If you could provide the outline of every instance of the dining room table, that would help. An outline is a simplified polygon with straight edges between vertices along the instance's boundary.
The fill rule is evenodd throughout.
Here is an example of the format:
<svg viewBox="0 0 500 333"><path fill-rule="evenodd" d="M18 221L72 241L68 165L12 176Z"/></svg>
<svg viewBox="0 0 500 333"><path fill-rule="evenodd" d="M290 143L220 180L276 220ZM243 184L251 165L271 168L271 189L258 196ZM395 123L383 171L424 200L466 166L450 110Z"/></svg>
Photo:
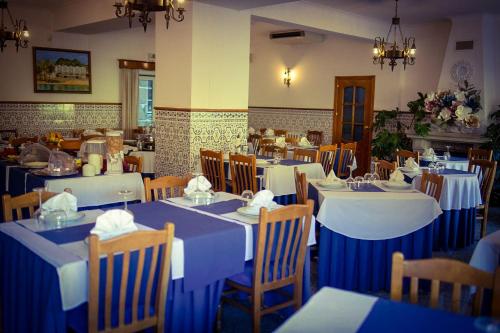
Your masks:
<svg viewBox="0 0 500 333"><path fill-rule="evenodd" d="M337 189L323 186L321 181L309 179L309 197L317 202L319 209L316 217L320 227L318 275L318 288L326 286L363 292L389 291L393 252L401 251L407 259L423 259L432 257L433 222L442 212L436 200L432 197L411 188L395 188L388 186L387 182L359 183L348 188L343 181Z"/></svg>
<svg viewBox="0 0 500 333"><path fill-rule="evenodd" d="M442 156L436 156L436 158L425 158L421 157L419 163L421 167L428 167L430 163L439 163L443 165L447 169L452 169L464 171L468 171L469 161L467 157L455 156L451 156L446 159Z"/></svg>
<svg viewBox="0 0 500 333"><path fill-rule="evenodd" d="M477 318L402 302L397 302L372 296L335 288L324 287L315 294L306 305L281 325L275 332L280 333L300 333L304 332L315 333L333 332L340 333L377 333L381 332L388 333L396 332L417 333L425 332L430 333L455 332L492 332L498 330L498 321L495 325L494 320L486 318Z"/></svg>
<svg viewBox="0 0 500 333"><path fill-rule="evenodd" d="M165 316L166 332L205 332L212 331L225 280L229 277L244 271L246 266L252 263L258 227L258 217L243 216L235 212L247 202L238 196L227 193L216 193L215 202L209 205L198 205L185 198L174 198L162 201L134 204L127 206L134 216L134 221L139 230L161 230L166 222L175 224L175 237L173 241L171 263L171 278L167 295L167 308ZM0 285L2 297L2 315L4 332L65 332L70 328L77 332L87 332L88 248L86 240L98 217L104 210L88 210L78 221L68 221L60 228L32 219L0 224ZM304 303L311 297L310 280L310 262L308 254L305 261L303 291ZM308 245L315 245L315 233L310 231ZM103 282L100 292L105 293ZM313 221L310 230L315 230ZM132 264L130 270L137 269Z"/></svg>

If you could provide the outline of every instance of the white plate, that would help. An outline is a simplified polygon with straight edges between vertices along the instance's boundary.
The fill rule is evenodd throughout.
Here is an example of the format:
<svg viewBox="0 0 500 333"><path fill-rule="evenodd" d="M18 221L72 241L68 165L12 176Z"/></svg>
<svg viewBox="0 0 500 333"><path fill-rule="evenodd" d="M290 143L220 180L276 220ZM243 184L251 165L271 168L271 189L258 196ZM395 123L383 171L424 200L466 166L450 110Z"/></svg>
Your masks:
<svg viewBox="0 0 500 333"><path fill-rule="evenodd" d="M269 161L262 159L257 159L256 162L257 165L265 165L269 164Z"/></svg>
<svg viewBox="0 0 500 333"><path fill-rule="evenodd" d="M238 214L245 216L252 217L258 217L260 212L258 209L256 213L254 209L249 209L248 205L244 207L241 207L236 210Z"/></svg>
<svg viewBox="0 0 500 333"><path fill-rule="evenodd" d="M412 184L409 184L405 182L399 183L401 182L395 182L385 181L381 183L385 186L385 187L402 190L403 189L410 189L412 188Z"/></svg>
<svg viewBox="0 0 500 333"><path fill-rule="evenodd" d="M21 165L21 168L44 168L48 166L48 162L26 162Z"/></svg>
<svg viewBox="0 0 500 333"><path fill-rule="evenodd" d="M317 184L321 187L331 189L338 189L343 188L346 186L344 181L337 181L329 183L323 181L319 181Z"/></svg>

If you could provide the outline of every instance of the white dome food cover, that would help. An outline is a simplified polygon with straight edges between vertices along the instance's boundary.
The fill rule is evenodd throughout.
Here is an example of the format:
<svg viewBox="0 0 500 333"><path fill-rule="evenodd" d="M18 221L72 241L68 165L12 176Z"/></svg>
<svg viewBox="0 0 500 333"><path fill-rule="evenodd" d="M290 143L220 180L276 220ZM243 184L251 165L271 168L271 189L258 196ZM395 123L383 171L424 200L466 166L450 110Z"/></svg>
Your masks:
<svg viewBox="0 0 500 333"><path fill-rule="evenodd" d="M63 174L75 171L76 167L74 158L70 155L62 151L53 150L50 155L48 163L48 171L55 174L59 173Z"/></svg>
<svg viewBox="0 0 500 333"><path fill-rule="evenodd" d="M22 151L18 159L20 164L23 164L33 162L48 162L51 152L47 147L41 144L37 143L32 143L34 144L27 145Z"/></svg>

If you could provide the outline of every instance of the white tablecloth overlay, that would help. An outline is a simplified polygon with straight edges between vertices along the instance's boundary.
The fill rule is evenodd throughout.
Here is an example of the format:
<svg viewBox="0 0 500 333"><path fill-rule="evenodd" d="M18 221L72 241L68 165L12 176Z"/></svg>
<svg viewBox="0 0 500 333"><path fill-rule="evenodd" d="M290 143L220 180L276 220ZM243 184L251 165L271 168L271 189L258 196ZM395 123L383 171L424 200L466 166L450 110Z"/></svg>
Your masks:
<svg viewBox="0 0 500 333"><path fill-rule="evenodd" d="M264 187L273 192L275 196L287 195L296 193L295 183L294 166L276 165L264 168ZM298 171L306 173L307 178L323 179L326 178L324 171L320 163L307 163L305 164L297 165Z"/></svg>
<svg viewBox="0 0 500 333"><path fill-rule="evenodd" d="M442 213L441 209L435 199L425 194L417 192L400 193L396 192L363 192L341 191L326 191L315 185L318 190L318 197L320 208L317 218L318 222L333 231L352 238L367 240L382 240L405 236L426 226Z"/></svg>
<svg viewBox="0 0 500 333"><path fill-rule="evenodd" d="M73 194L77 197L78 203L78 207L85 207L100 206L108 204L123 202L123 197L117 193L125 188L133 192L127 198L128 201L140 200L144 203L145 197L144 185L140 173L125 173L116 175L104 175L92 177L82 177L55 179L46 180L45 185L48 192L63 192L65 188L71 188Z"/></svg>
<svg viewBox="0 0 500 333"><path fill-rule="evenodd" d="M142 173L155 173L155 152L153 151L134 151L130 153L130 156L142 157L143 159L142 169Z"/></svg>
<svg viewBox="0 0 500 333"><path fill-rule="evenodd" d="M439 203L442 210L455 210L468 209L476 207L482 203L479 182L477 176L472 174L445 174L444 177L443 186ZM421 175L417 175L413 181L413 186L418 189L420 188L421 180Z"/></svg>
<svg viewBox="0 0 500 333"><path fill-rule="evenodd" d="M324 287L319 291L294 315L283 324L275 333L301 333L305 332L318 333L330 332L341 333L353 333L357 332L371 311L378 298L374 297L334 288Z"/></svg>
<svg viewBox="0 0 500 333"><path fill-rule="evenodd" d="M458 161L452 161L448 160L446 161L440 161L438 162L444 163L446 168L448 169L452 169L464 171L468 171L469 162L468 160Z"/></svg>
<svg viewBox="0 0 500 333"><path fill-rule="evenodd" d="M500 230L486 236L479 241L473 253L472 257L470 261L470 265L476 268L492 273L494 273L500 262Z"/></svg>

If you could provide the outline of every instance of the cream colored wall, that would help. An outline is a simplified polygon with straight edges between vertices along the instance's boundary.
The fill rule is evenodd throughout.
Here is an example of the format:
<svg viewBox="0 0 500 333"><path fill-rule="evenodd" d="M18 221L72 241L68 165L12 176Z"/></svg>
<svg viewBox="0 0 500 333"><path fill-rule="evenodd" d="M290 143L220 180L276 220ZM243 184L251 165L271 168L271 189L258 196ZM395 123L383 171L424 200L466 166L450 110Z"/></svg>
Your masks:
<svg viewBox="0 0 500 333"><path fill-rule="evenodd" d="M251 50L253 60L250 67L250 106L261 106L311 108L333 108L334 76L369 75L376 75L375 102L375 109L391 109L398 106L404 110L409 99L415 99L417 91L426 91L437 87L446 40L450 24L440 23L410 28L417 40L417 49L420 54L416 64L404 72L399 64L392 73L388 66L383 69L372 64L371 53L373 44L372 40L351 37L338 34L328 34L324 43L292 46L283 45L269 40L268 33L275 26L260 22L255 22L253 28ZM285 67L291 67L296 76L289 89L284 85L281 74Z"/></svg>
<svg viewBox="0 0 500 333"><path fill-rule="evenodd" d="M38 8L14 7L13 5L12 10L16 17L23 17L28 21L31 37L30 47L26 49L20 49L18 54L11 45L0 55L0 101L35 101L58 102L119 102L119 72L117 59L122 58L142 60L147 60L147 54L154 52L154 32L152 28L146 33L140 28L115 31L92 35L86 35L52 32L52 15L49 11ZM78 94L34 93L33 84L32 53L31 46L36 46L85 50L91 51L92 86L92 94Z"/></svg>

